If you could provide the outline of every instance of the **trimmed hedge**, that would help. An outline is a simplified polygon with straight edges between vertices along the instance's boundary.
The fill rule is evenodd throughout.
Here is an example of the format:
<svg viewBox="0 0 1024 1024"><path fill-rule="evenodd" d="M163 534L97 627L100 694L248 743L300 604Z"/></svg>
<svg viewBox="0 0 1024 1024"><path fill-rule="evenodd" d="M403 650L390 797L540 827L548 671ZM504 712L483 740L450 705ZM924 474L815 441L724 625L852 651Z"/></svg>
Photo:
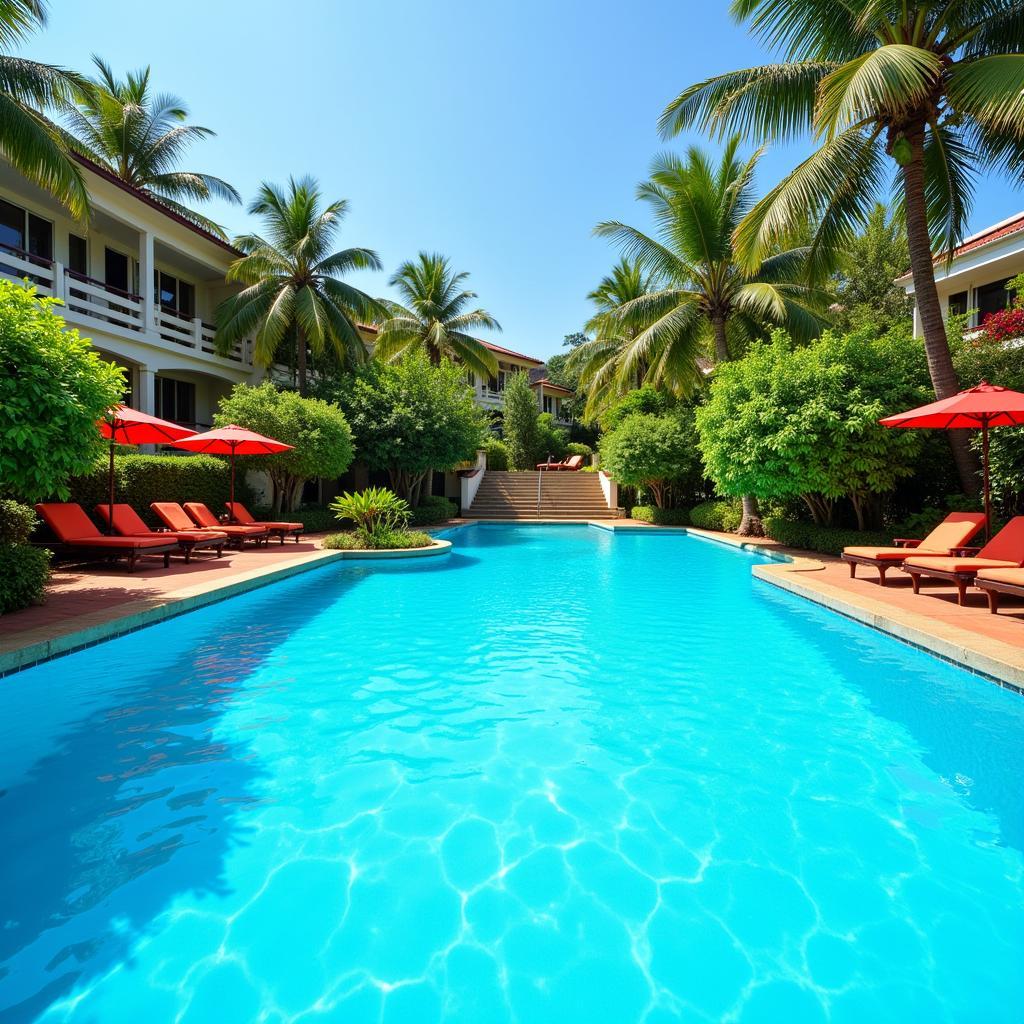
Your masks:
<svg viewBox="0 0 1024 1024"><path fill-rule="evenodd" d="M819 526L809 523L783 519L776 517L768 517L763 520L766 536L786 546L839 556L845 547L858 545L865 546L887 546L892 544L892 535L888 533Z"/></svg>
<svg viewBox="0 0 1024 1024"><path fill-rule="evenodd" d="M483 442L482 447L486 453L486 468L496 471L508 471L508 450L504 441L490 434Z"/></svg>
<svg viewBox="0 0 1024 1024"><path fill-rule="evenodd" d="M44 589L49 576L51 551L21 543L0 543L0 615L42 603L44 598Z"/></svg>
<svg viewBox="0 0 1024 1024"><path fill-rule="evenodd" d="M742 508L738 499L718 499L702 503L689 510L690 521L693 526L703 529L725 532L735 532L739 527L742 517Z"/></svg>
<svg viewBox="0 0 1024 1024"><path fill-rule="evenodd" d="M429 496L421 500L420 504L410 512L409 521L410 526L427 526L457 517L458 511L457 505L449 499L439 496Z"/></svg>
<svg viewBox="0 0 1024 1024"><path fill-rule="evenodd" d="M160 525L148 507L155 501L187 502L194 501L205 503L216 516L223 512L230 493L228 460L209 455L147 455L131 453L115 456L116 502L129 504L152 526ZM108 464L105 458L88 474L70 480L70 501L79 503L92 517L96 505L108 501ZM245 482L245 458L236 460L235 498L251 509L253 505L252 493Z"/></svg>
<svg viewBox="0 0 1024 1024"><path fill-rule="evenodd" d="M10 499L0 499L0 544L22 544L27 543L38 521L35 511L32 507Z"/></svg>
<svg viewBox="0 0 1024 1024"><path fill-rule="evenodd" d="M632 519L650 524L668 526L685 526L690 525L691 521L689 510L680 508L661 508L649 505L638 505L633 507L630 514Z"/></svg>
<svg viewBox="0 0 1024 1024"><path fill-rule="evenodd" d="M323 540L322 547L330 549L355 550L394 550L427 547L433 544L433 539L428 534L418 531L396 530L381 534L380 542L369 548L362 537L355 531L331 534Z"/></svg>

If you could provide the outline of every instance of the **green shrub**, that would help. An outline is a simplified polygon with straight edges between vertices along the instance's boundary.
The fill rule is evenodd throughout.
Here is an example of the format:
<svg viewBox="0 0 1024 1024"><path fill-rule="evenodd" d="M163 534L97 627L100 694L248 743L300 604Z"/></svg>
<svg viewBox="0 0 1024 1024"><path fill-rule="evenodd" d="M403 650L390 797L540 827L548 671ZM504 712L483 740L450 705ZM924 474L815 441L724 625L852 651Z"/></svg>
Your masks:
<svg viewBox="0 0 1024 1024"><path fill-rule="evenodd" d="M888 533L818 526L805 522L769 517L763 520L766 536L785 546L839 556L845 547L857 545L886 546L892 544L892 535Z"/></svg>
<svg viewBox="0 0 1024 1024"><path fill-rule="evenodd" d="M0 543L0 615L43 602L45 585L49 577L51 553L47 550L21 543Z"/></svg>
<svg viewBox="0 0 1024 1024"><path fill-rule="evenodd" d="M328 536L322 542L323 548L346 550L390 550L426 547L433 543L433 539L425 532L404 530L382 530L368 543L367 538L357 531L336 533Z"/></svg>
<svg viewBox="0 0 1024 1024"><path fill-rule="evenodd" d="M739 501L730 499L717 499L699 504L689 511L690 521L693 526L703 529L714 530L722 532L734 532L738 529L742 516L742 509Z"/></svg>
<svg viewBox="0 0 1024 1024"><path fill-rule="evenodd" d="M0 499L0 544L22 544L26 543L36 526L38 521L35 510L31 507L9 499Z"/></svg>
<svg viewBox="0 0 1024 1024"><path fill-rule="evenodd" d="M332 502L330 507L340 521L348 520L354 523L356 533L361 539L364 547L372 548L378 546L376 542L393 533L404 531L409 522L410 510L407 502L386 488L370 487L360 492L352 493L346 492Z"/></svg>
<svg viewBox="0 0 1024 1024"><path fill-rule="evenodd" d="M302 523L306 532L311 533L324 533L336 528L336 516L326 505L307 505L276 516L269 506L261 506L250 509L255 519L264 521L280 519Z"/></svg>
<svg viewBox="0 0 1024 1024"><path fill-rule="evenodd" d="M496 471L508 471L508 449L504 442L493 435L489 435L484 441L482 446L486 453L486 465L488 469Z"/></svg>
<svg viewBox="0 0 1024 1024"><path fill-rule="evenodd" d="M458 509L456 504L448 499L440 496L428 496L415 508L410 511L409 524L413 526L427 526L457 517Z"/></svg>
<svg viewBox="0 0 1024 1024"><path fill-rule="evenodd" d="M131 505L150 525L159 525L159 521L150 513L150 503L157 501L179 502L194 501L205 503L215 515L220 514L229 498L229 477L227 460L209 455L146 455L134 454L115 455L115 501ZM104 457L89 474L72 478L70 482L70 501L79 503L91 516L96 505L108 501L108 464ZM235 499L253 509L252 493L245 482L245 458L236 460Z"/></svg>
<svg viewBox="0 0 1024 1024"><path fill-rule="evenodd" d="M676 508L661 508L651 505L637 505L632 508L630 515L632 519L651 524L667 526L683 526L690 525L690 515L688 509Z"/></svg>
<svg viewBox="0 0 1024 1024"><path fill-rule="evenodd" d="M568 456L577 455L581 455L585 457L589 457L593 455L593 448L587 444L579 442L571 442L566 445L566 452Z"/></svg>
<svg viewBox="0 0 1024 1024"><path fill-rule="evenodd" d="M549 455L553 461L560 461L565 458L568 451L568 433L565 429L555 426L552 414L548 413L541 413L537 420L537 437L534 464L547 460Z"/></svg>

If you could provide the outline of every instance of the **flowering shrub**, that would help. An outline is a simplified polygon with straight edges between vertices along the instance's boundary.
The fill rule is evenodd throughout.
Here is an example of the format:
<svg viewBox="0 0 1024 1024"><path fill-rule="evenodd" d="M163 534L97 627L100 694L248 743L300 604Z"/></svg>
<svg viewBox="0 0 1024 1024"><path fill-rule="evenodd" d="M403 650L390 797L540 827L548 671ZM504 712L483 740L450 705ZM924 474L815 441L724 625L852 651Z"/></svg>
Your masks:
<svg viewBox="0 0 1024 1024"><path fill-rule="evenodd" d="M989 314L984 319L981 326L985 340L1000 342L1024 337L1024 306L1015 306Z"/></svg>

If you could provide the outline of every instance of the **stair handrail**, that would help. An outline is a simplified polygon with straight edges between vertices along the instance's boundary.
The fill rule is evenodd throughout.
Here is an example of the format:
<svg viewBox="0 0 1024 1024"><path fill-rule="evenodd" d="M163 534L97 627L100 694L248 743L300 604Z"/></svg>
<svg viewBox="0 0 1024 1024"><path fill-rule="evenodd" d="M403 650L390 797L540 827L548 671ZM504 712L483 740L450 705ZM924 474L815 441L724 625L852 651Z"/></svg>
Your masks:
<svg viewBox="0 0 1024 1024"><path fill-rule="evenodd" d="M537 497L537 508L536 512L538 520L541 515L542 487L543 471L538 469L537 474L538 478Z"/></svg>

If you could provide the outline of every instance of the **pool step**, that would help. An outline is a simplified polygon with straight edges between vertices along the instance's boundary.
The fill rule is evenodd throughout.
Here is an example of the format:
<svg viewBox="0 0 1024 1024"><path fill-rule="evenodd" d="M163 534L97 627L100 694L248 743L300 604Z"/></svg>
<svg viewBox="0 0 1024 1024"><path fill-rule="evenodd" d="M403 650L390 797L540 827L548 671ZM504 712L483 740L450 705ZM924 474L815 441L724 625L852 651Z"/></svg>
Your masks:
<svg viewBox="0 0 1024 1024"><path fill-rule="evenodd" d="M616 518L617 510L608 508L597 473L536 471L516 473L510 472L488 471L485 475L472 505L463 514L468 518L514 520L558 519L573 520L604 519ZM541 485L541 499L539 512L537 500L538 481Z"/></svg>

